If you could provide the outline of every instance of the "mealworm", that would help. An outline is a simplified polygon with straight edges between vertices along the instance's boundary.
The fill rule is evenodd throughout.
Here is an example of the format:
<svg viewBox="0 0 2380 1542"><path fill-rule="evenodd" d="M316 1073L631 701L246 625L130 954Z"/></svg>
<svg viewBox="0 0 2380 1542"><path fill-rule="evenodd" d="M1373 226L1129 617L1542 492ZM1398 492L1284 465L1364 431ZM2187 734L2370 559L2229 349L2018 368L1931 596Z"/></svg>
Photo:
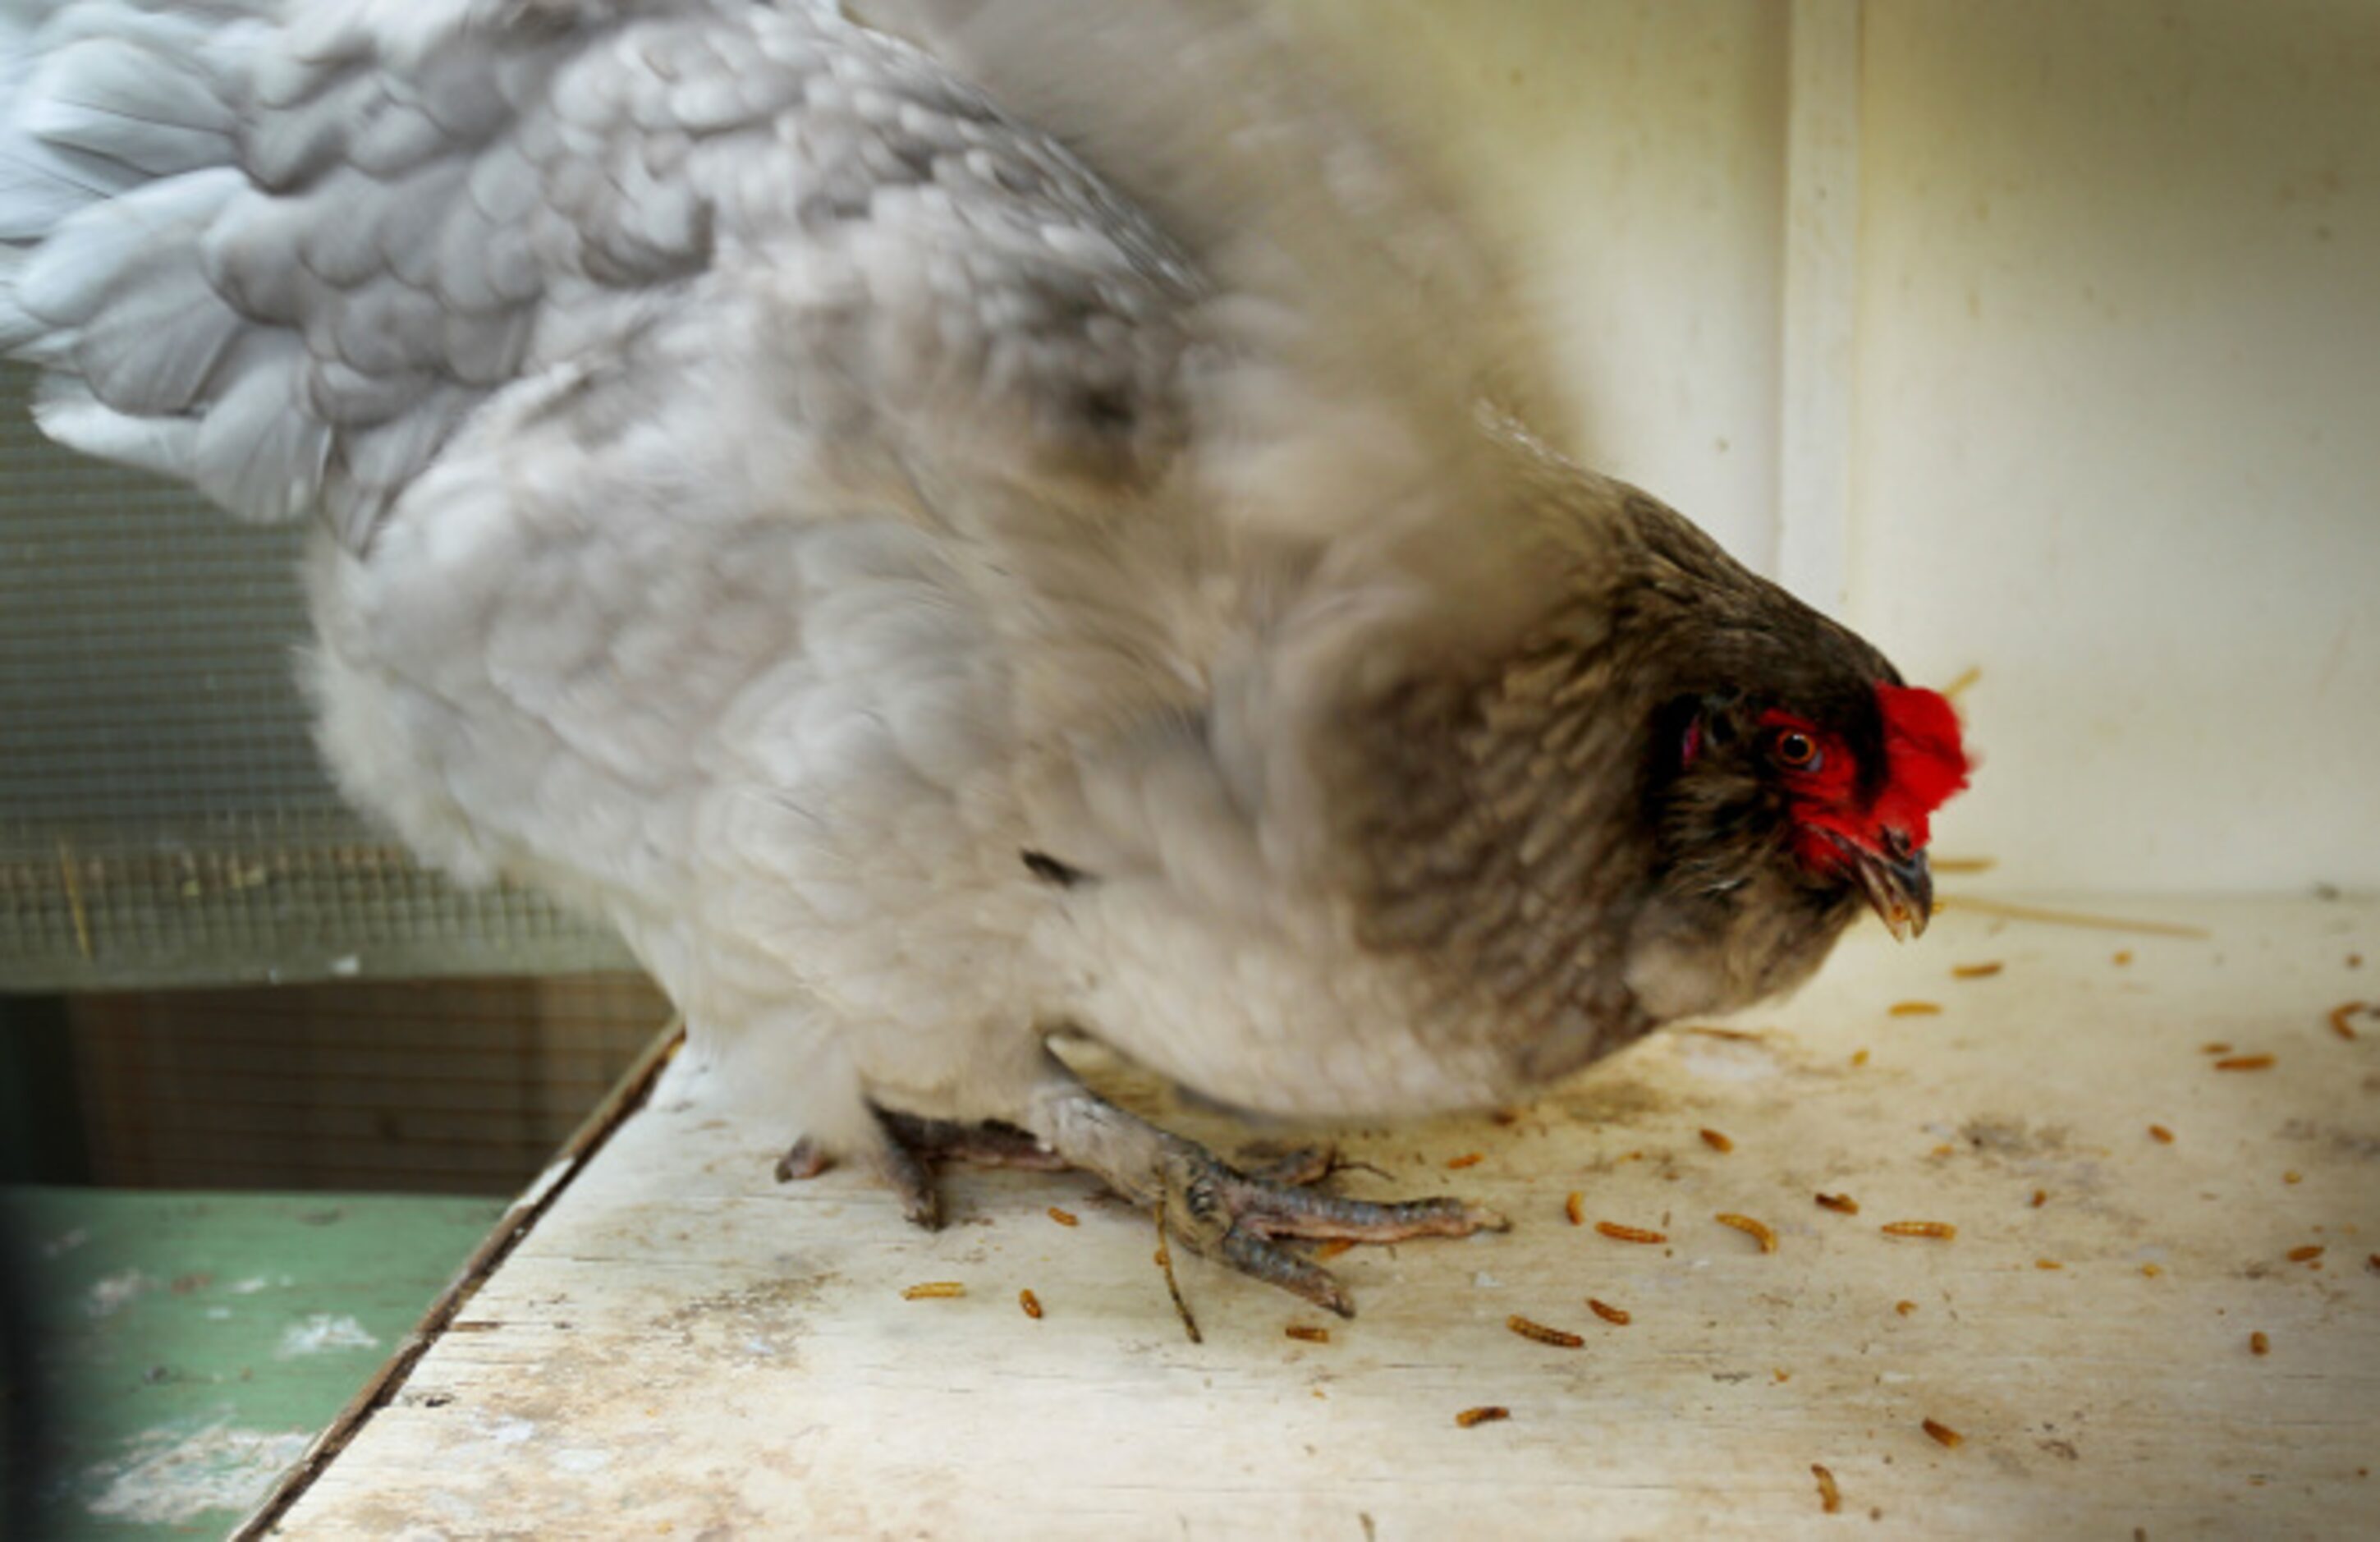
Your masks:
<svg viewBox="0 0 2380 1542"><path fill-rule="evenodd" d="M1882 1224L1881 1231L1888 1235L1949 1240L1957 1236L1955 1224L1927 1220L1900 1220Z"/></svg>
<svg viewBox="0 0 2380 1542"><path fill-rule="evenodd" d="M1506 1325L1510 1330L1523 1337L1555 1347L1569 1348L1582 1348L1585 1341L1580 1335L1548 1327L1516 1314L1508 1317Z"/></svg>
<svg viewBox="0 0 2380 1542"><path fill-rule="evenodd" d="M1636 1244L1654 1245L1664 1243L1668 1240L1663 1232L1615 1223L1608 1220L1596 1222L1596 1230L1600 1233L1614 1240Z"/></svg>
<svg viewBox="0 0 2380 1542"><path fill-rule="evenodd" d="M1764 1254L1777 1251L1778 1240L1774 1231L1765 1223L1753 1218L1734 1213L1719 1213L1713 1218L1718 1222L1740 1231L1755 1238Z"/></svg>

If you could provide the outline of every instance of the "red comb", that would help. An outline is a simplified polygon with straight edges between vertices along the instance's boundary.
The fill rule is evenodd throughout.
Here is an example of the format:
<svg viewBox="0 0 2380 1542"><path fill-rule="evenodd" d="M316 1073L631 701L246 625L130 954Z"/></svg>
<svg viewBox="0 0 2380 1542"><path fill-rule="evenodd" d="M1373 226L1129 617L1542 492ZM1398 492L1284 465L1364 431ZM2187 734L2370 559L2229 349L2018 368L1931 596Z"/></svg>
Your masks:
<svg viewBox="0 0 2380 1542"><path fill-rule="evenodd" d="M1962 747L1959 720L1949 699L1929 688L1878 685L1876 693L1885 728L1887 781L1873 810L1877 825L1903 832L1916 848L1923 850L1929 837L1928 816L1967 783L1969 763Z"/></svg>

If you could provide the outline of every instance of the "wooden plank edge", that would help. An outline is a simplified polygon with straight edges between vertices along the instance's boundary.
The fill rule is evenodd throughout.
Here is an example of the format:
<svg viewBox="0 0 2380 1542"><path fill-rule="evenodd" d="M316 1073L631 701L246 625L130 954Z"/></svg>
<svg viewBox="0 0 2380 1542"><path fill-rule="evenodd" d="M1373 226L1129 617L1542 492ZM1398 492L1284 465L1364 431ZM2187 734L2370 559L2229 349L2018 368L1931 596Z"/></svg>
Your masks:
<svg viewBox="0 0 2380 1542"><path fill-rule="evenodd" d="M479 1290L625 1122L646 1103L657 1079L685 1041L682 1018L665 1027L557 1150L554 1160L509 1208L395 1350L231 1534L228 1542L252 1542L266 1537L378 1411L402 1390L413 1368Z"/></svg>

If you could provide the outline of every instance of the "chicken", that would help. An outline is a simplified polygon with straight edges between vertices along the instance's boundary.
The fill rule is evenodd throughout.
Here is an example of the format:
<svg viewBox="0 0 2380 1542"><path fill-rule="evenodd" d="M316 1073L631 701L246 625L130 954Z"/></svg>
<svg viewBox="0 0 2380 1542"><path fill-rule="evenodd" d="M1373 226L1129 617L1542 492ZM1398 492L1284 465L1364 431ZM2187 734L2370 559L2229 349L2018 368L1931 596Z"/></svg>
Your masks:
<svg viewBox="0 0 2380 1542"><path fill-rule="evenodd" d="M1655 499L1565 460L1529 426L1548 395L1495 266L1429 178L1261 13L1196 0L1074 11L1046 0L754 4L725 0L0 0L0 348L42 368L39 422L66 444L183 479L238 516L312 521L307 686L343 790L452 875L535 884L613 924L679 1006L718 1083L800 1134L794 1172L836 1159L871 1165L930 1223L933 1155L962 1149L1087 1168L1204 1253L1342 1312L1346 1294L1282 1238L1460 1234L1500 1220L1456 1199L1370 1205L1232 1167L1098 1098L1049 1049L1054 1034L1087 1034L1206 1099L1283 1117L1376 1117L1491 1105L1526 1095L1678 1016L1738 1008L1807 977L1864 902L1911 933L1928 915L1927 818L1967 774L1955 715L1860 639L1745 570Z"/></svg>

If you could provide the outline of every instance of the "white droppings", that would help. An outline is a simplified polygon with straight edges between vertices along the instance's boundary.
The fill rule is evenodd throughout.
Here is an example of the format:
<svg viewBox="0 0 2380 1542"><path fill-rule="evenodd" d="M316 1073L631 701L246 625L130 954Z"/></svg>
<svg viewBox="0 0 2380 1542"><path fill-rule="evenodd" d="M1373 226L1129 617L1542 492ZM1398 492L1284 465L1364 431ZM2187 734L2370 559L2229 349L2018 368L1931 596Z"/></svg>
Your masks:
<svg viewBox="0 0 2380 1542"><path fill-rule="evenodd" d="M205 1309L206 1319L218 1321L229 1319L233 1315L230 1307L220 1305L212 1305Z"/></svg>
<svg viewBox="0 0 2380 1542"><path fill-rule="evenodd" d="M378 1348L380 1342L362 1328L355 1317L346 1315L316 1314L285 1330L274 1356L285 1359L340 1350Z"/></svg>
<svg viewBox="0 0 2380 1542"><path fill-rule="evenodd" d="M353 977L359 974L361 965L359 955L351 953L330 960L329 970L332 975L338 977Z"/></svg>
<svg viewBox="0 0 2380 1542"><path fill-rule="evenodd" d="M261 1500L280 1473L301 1457L310 1440L308 1433L240 1429L222 1421L192 1434L164 1426L137 1436L131 1455L94 1471L107 1485L87 1506L93 1515L140 1524L182 1525L210 1512L247 1511Z"/></svg>
<svg viewBox="0 0 2380 1542"><path fill-rule="evenodd" d="M41 1245L41 1252L45 1258L54 1258L82 1245L90 1239L87 1229L77 1227L57 1237L46 1241Z"/></svg>
<svg viewBox="0 0 2380 1542"><path fill-rule="evenodd" d="M1476 1271L1473 1277L1473 1283L1475 1288L1486 1289L1501 1289L1501 1281L1492 1275L1485 1271Z"/></svg>
<svg viewBox="0 0 2380 1542"><path fill-rule="evenodd" d="M597 1448L575 1447L555 1451L551 1463L558 1470L576 1475L589 1475L606 1469L613 1461L611 1452Z"/></svg>
<svg viewBox="0 0 2380 1542"><path fill-rule="evenodd" d="M139 1295L156 1287L157 1281L136 1269L101 1279L91 1286L84 1308L88 1315L96 1317L110 1316Z"/></svg>
<svg viewBox="0 0 2380 1542"><path fill-rule="evenodd" d="M229 1293L241 1294L252 1294L275 1285L285 1287L295 1282L292 1276L283 1275L276 1278L259 1276L246 1278L226 1287Z"/></svg>
<svg viewBox="0 0 2380 1542"><path fill-rule="evenodd" d="M1703 1081L1742 1083L1771 1079L1778 1075L1781 1067L1775 1051L1759 1040L1715 1039L1696 1038L1681 1046L1678 1061L1682 1070Z"/></svg>

